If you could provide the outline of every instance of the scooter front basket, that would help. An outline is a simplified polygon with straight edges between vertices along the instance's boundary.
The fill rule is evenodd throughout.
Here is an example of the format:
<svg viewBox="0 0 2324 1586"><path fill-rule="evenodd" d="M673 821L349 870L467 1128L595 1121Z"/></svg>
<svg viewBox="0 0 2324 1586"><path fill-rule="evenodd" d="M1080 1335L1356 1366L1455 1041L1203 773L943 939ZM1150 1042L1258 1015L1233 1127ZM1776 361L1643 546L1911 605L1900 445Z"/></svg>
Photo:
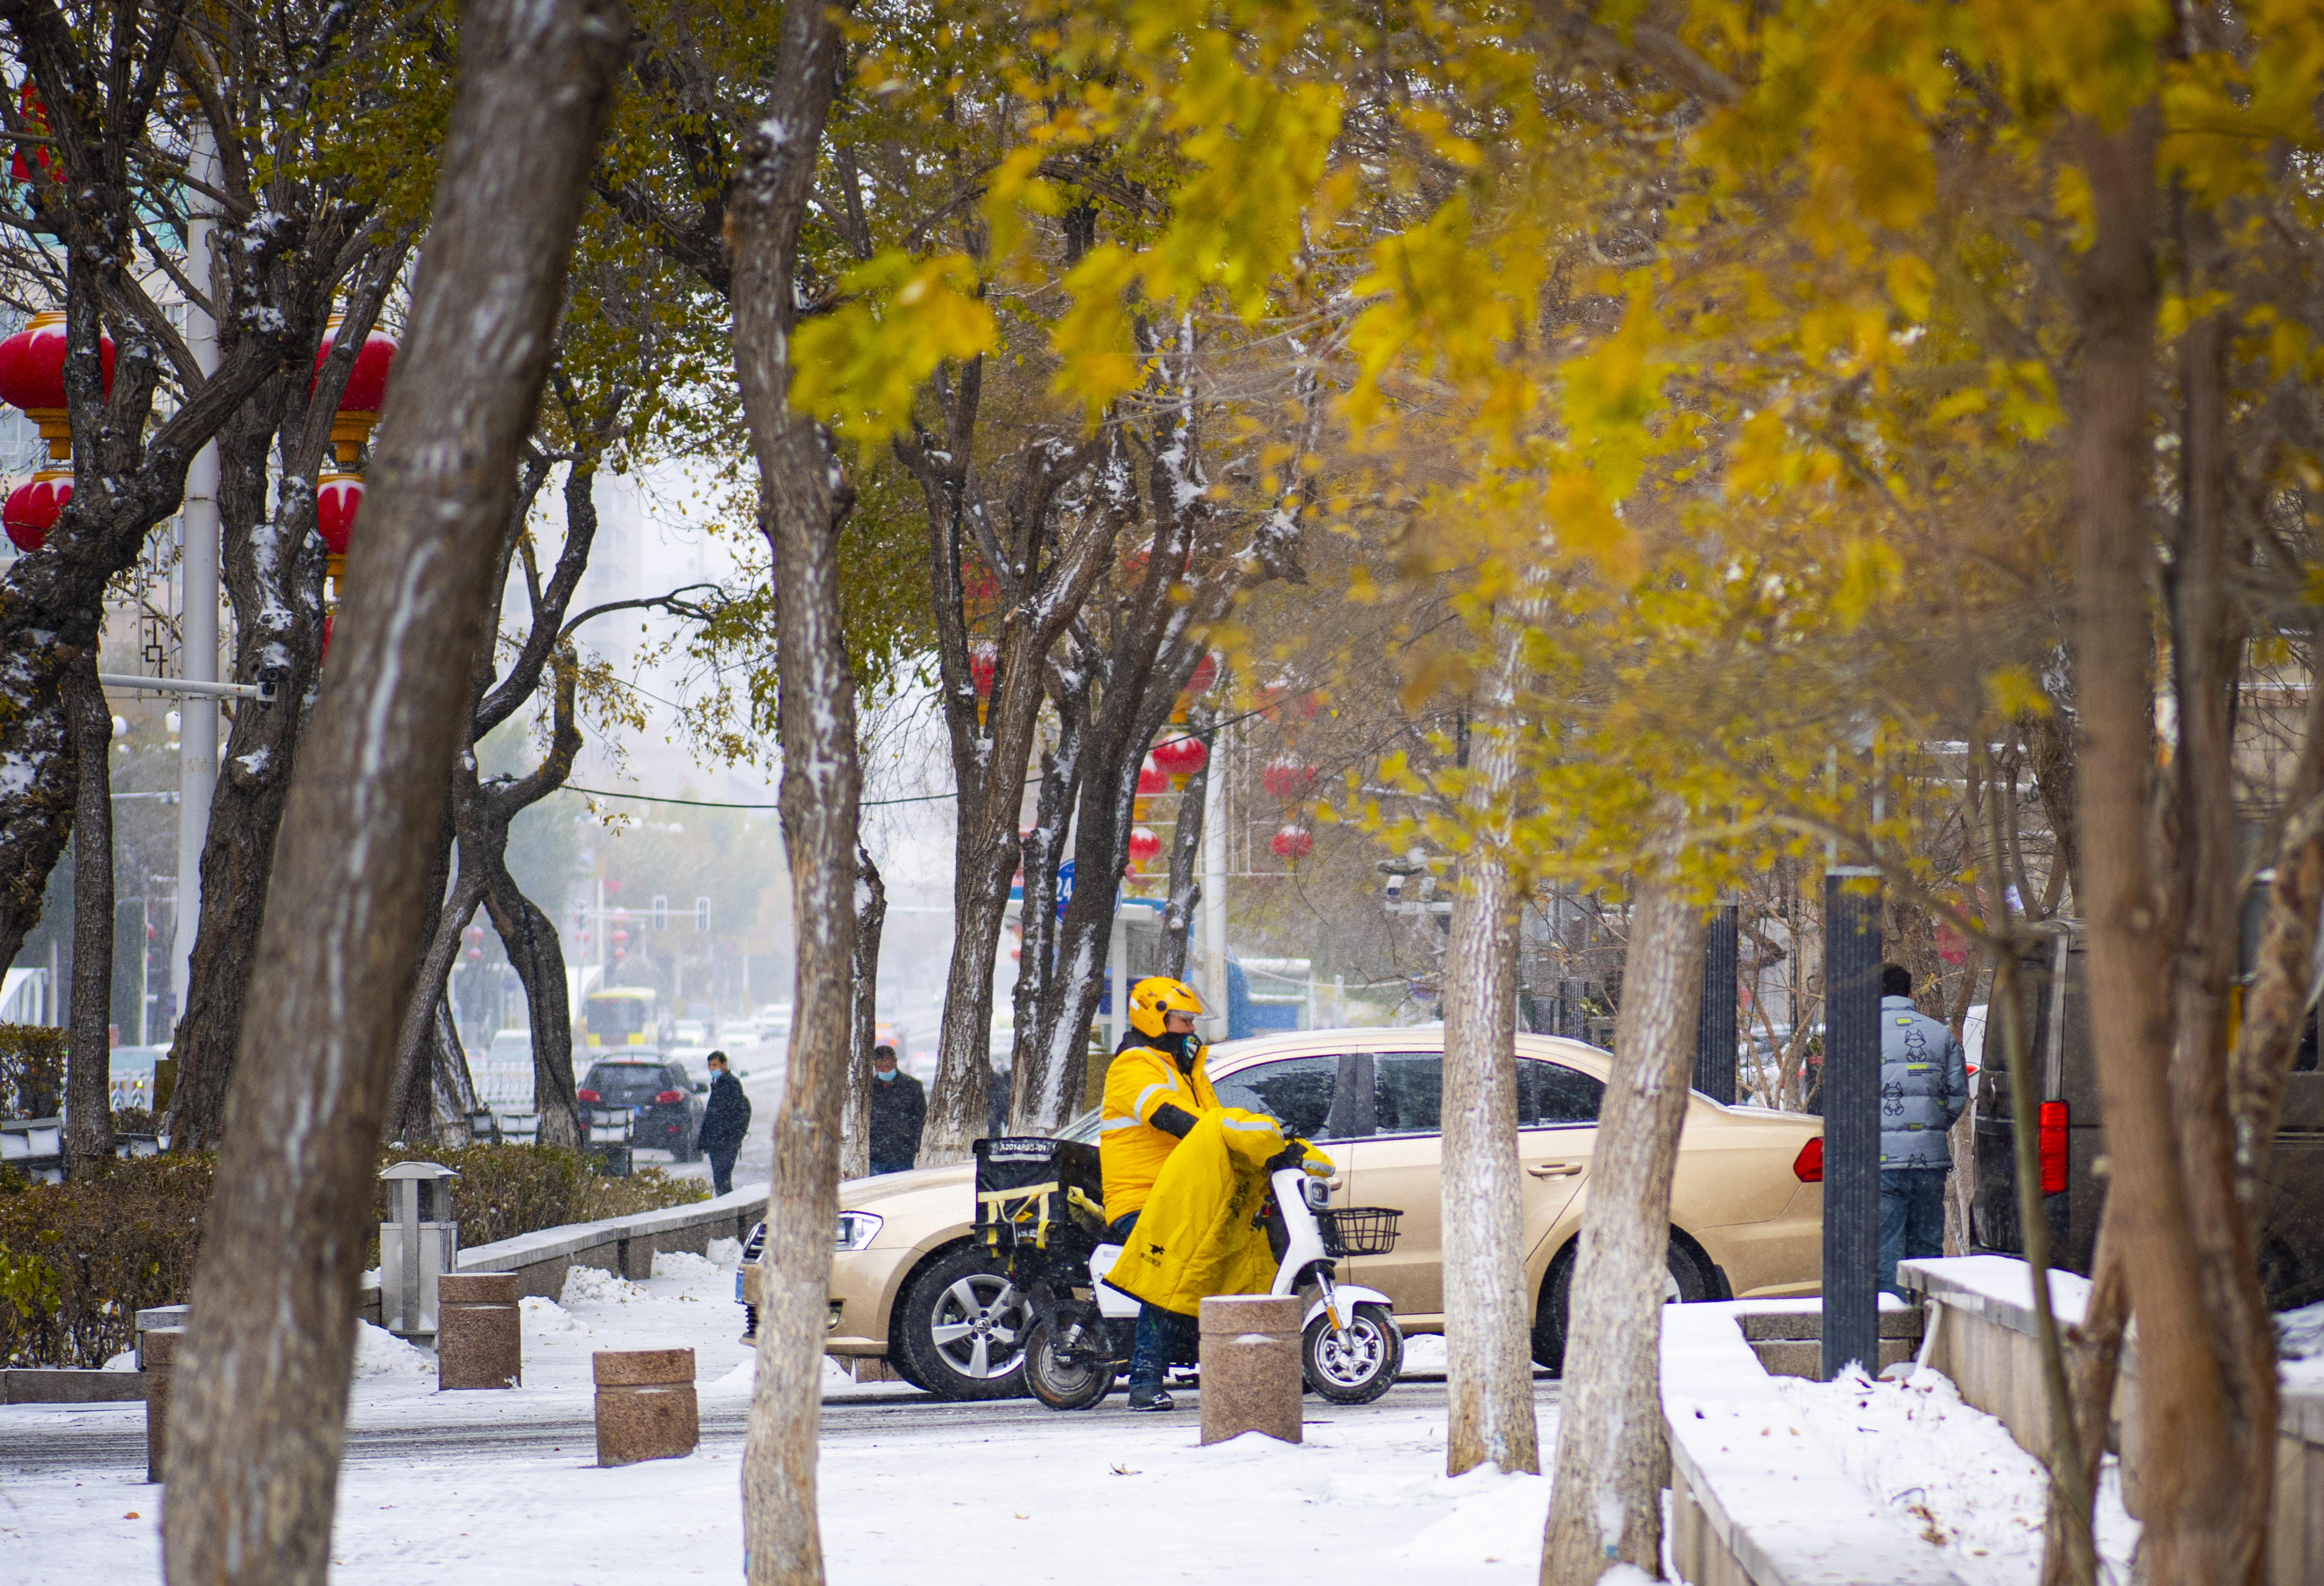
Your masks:
<svg viewBox="0 0 2324 1586"><path fill-rule="evenodd" d="M1351 1207L1320 1211L1315 1215L1327 1253L1334 1258L1387 1255L1392 1251L1397 1240L1401 1209L1370 1207Z"/></svg>

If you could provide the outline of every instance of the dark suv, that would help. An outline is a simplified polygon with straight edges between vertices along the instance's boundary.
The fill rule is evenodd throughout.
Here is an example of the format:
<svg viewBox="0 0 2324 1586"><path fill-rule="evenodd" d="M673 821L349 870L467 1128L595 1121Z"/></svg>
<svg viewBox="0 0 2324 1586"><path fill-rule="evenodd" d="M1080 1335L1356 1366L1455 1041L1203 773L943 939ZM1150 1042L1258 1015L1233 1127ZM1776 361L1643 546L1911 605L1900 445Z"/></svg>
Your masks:
<svg viewBox="0 0 2324 1586"><path fill-rule="evenodd" d="M678 1161L689 1162L698 1159L698 1134L705 1106L702 1094L708 1087L693 1083L678 1065L655 1060L606 1061L593 1064L576 1096L580 1102L627 1107L632 1112L631 1144L633 1148L669 1150Z"/></svg>

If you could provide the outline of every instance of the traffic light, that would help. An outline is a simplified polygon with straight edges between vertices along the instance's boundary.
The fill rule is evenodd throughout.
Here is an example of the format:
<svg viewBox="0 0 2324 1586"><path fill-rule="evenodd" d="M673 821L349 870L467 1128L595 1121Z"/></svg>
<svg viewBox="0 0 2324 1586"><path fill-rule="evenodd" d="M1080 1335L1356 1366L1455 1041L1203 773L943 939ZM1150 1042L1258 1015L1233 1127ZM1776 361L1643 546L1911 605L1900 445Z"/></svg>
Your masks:
<svg viewBox="0 0 2324 1586"><path fill-rule="evenodd" d="M651 917L653 928L658 931L667 930L669 923L669 901L666 896L656 895L651 901Z"/></svg>
<svg viewBox="0 0 2324 1586"><path fill-rule="evenodd" d="M706 897L698 897L695 905L696 928L698 933L707 935L711 927L711 900Z"/></svg>

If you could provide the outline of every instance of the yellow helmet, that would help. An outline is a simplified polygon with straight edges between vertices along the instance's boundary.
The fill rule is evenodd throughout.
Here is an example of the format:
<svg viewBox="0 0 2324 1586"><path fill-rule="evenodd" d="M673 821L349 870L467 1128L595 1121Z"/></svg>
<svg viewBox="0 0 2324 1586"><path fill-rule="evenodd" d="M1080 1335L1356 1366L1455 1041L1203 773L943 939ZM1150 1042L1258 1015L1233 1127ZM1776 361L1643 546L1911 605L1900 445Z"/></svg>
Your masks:
<svg viewBox="0 0 2324 1586"><path fill-rule="evenodd" d="M1139 1034L1155 1038L1167 1034L1166 1013L1179 1012L1200 1018L1207 1013L1199 997L1183 982L1166 976L1152 976L1140 981L1131 989L1129 1008L1130 1024Z"/></svg>

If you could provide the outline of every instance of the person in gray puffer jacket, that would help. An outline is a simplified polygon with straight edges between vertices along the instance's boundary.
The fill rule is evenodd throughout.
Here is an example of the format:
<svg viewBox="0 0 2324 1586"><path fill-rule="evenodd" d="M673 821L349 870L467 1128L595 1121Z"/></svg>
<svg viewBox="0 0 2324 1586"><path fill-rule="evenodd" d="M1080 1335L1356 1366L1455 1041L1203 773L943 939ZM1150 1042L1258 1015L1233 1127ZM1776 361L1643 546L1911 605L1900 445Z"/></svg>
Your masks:
<svg viewBox="0 0 2324 1586"><path fill-rule="evenodd" d="M1909 970L1891 963L1883 966L1881 1012L1882 1051L1881 1115L1880 1287L1897 1294L1896 1269L1901 1259L1941 1256L1944 1226L1943 1193L1951 1158L1947 1133L1967 1107L1968 1091L1965 1058L1947 1025L1919 1011L1913 1001L1913 980Z"/></svg>

